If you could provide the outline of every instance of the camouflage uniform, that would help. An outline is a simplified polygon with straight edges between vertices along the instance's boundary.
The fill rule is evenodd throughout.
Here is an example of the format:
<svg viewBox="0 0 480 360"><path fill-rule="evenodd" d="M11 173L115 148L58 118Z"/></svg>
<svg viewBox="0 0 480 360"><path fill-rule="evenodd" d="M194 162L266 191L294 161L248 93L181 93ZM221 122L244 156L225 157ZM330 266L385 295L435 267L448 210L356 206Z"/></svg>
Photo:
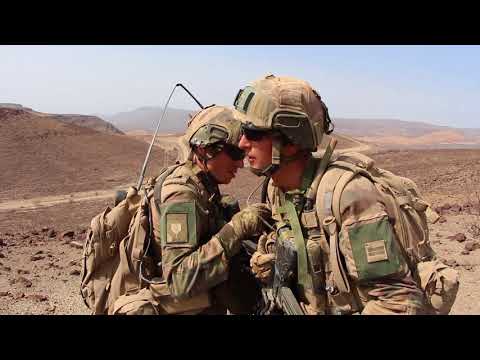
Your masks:
<svg viewBox="0 0 480 360"><path fill-rule="evenodd" d="M339 250L344 260L351 289L350 293L341 293L335 287L330 260L330 246L325 229L317 222L310 223L305 216L299 215L310 264L309 268L313 283L313 288L301 287L298 292L299 300L304 303L308 313L316 314L329 313L340 313L345 314L359 312L363 314L418 314L423 312L423 294L413 279L406 263L393 238L394 235L384 205L378 201L378 192L370 181L363 177L357 177L345 186L340 202L342 222L339 232ZM355 249L373 239L384 239L390 236L389 267L387 273L382 269L375 270L379 276L359 273L353 253ZM282 197L293 202L298 195L304 193L305 189L296 189L285 193L270 183L269 190L269 199L274 219L278 222L285 221L279 211ZM310 164L314 169L319 162L312 158ZM335 168L326 171L324 176L328 178Z"/></svg>
<svg viewBox="0 0 480 360"><path fill-rule="evenodd" d="M254 278L240 268L240 238L253 235L259 222L255 217L250 227L241 222L249 210L238 213L230 220L230 216L226 215L224 203L225 197L221 196L217 183L214 178L195 163L192 150L186 162L175 166L162 183L155 186L154 195L150 201L153 229L152 257L155 263L148 268L153 280L148 287L133 295L121 297L113 308L120 308L132 298L133 305L115 313L149 314L153 313L166 314L170 313L193 314L225 314L228 310L232 313L247 313L257 301L257 295ZM237 111L218 106L214 106L202 110L193 117L181 142L184 147L219 145L231 144L235 146L238 142L240 131L240 122L235 118ZM245 225L248 229L239 229Z"/></svg>
<svg viewBox="0 0 480 360"><path fill-rule="evenodd" d="M186 238L184 242L176 242L162 241L162 229L161 216L152 198L151 203L155 239L154 248L155 258L161 259L161 268L165 279L172 296L180 300L194 297L200 300L200 304L208 305L207 309L199 309L205 313L225 313L227 305L232 313L245 312L248 306L252 306L252 297L243 296L244 308L237 300L233 294L241 296L232 280L233 276L242 277L237 256L232 259L227 256L221 243L216 235L226 223L220 200L220 193L217 185L213 179L202 171L197 165L187 162L179 167L164 181L162 190L161 199L162 206L188 204L194 204L196 217L196 229L188 229L196 232L198 244L189 243ZM253 281L243 277L242 281L251 286L256 286ZM247 285L248 296L253 296ZM232 269L232 261L236 262Z"/></svg>
<svg viewBox="0 0 480 360"><path fill-rule="evenodd" d="M322 223L323 205L330 194L326 193L322 185L335 178L338 168L331 166L324 172L314 205L308 209L304 207L304 196L313 181L321 159L311 156L320 144L324 133L328 131L329 122L328 111L320 97L308 83L297 79L270 75L239 91L235 101L235 108L244 113L244 128L256 131L268 131L273 136L272 163L266 169L255 169L254 174L271 175L285 162L293 160L280 157L282 141L278 134L287 138L289 142L299 145L303 150L307 163L300 188L284 192L270 181L268 188L268 198L272 211L272 215L277 224L277 233L271 236L278 239L280 226L289 222L286 211L286 204L293 204L299 220L306 250L306 274L298 273L295 294L307 314L421 314L425 308L423 292L414 280L397 242L385 208L374 185L365 177L357 176L345 186L340 201L341 224L337 227L338 247L334 248L331 235ZM263 250L252 257L252 268L260 277L267 278L273 267L272 263L262 262ZM346 276L346 289L340 289L334 280L332 251L338 251L338 263ZM378 244L377 240L384 240L382 247L367 254L367 246ZM288 236L293 242L296 235L292 229Z"/></svg>

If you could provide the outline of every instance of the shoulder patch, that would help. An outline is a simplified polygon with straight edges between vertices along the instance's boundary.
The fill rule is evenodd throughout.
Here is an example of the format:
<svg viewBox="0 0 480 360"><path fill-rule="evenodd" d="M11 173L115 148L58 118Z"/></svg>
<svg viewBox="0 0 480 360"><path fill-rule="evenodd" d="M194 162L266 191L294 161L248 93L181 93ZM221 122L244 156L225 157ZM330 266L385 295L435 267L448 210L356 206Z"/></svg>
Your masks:
<svg viewBox="0 0 480 360"><path fill-rule="evenodd" d="M161 236L163 245L186 245L197 246L197 230L196 207L195 201L191 201L189 202L174 202L162 204L161 209Z"/></svg>
<svg viewBox="0 0 480 360"><path fill-rule="evenodd" d="M166 214L166 243L188 243L188 214Z"/></svg>
<svg viewBox="0 0 480 360"><path fill-rule="evenodd" d="M386 216L385 216L368 222L363 222L349 228L347 232L349 238L356 269L358 273L358 281L367 281L391 275L399 272L403 269L405 262L397 245L392 228Z"/></svg>

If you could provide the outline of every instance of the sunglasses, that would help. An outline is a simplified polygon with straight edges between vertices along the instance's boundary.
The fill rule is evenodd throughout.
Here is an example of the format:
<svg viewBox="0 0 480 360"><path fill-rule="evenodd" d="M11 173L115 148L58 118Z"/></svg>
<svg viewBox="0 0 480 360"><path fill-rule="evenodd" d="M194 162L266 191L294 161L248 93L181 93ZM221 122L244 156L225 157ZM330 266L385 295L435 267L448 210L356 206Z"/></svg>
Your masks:
<svg viewBox="0 0 480 360"><path fill-rule="evenodd" d="M266 136L270 135L270 131L266 130L251 129L251 128L246 127L242 126L242 133L246 138L247 140L252 141L258 141L262 140Z"/></svg>
<svg viewBox="0 0 480 360"><path fill-rule="evenodd" d="M235 146L234 146L227 144L223 146L223 149L228 156L234 161L243 160L245 156L245 152L241 149Z"/></svg>

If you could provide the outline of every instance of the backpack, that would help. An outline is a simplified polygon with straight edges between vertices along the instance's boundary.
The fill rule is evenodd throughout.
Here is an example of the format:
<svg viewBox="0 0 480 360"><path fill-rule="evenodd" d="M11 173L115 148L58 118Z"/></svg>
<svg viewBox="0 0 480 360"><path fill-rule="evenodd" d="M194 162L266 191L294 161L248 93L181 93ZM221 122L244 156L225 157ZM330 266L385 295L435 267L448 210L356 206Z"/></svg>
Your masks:
<svg viewBox="0 0 480 360"><path fill-rule="evenodd" d="M380 195L392 224L400 248L415 279L424 292L432 312L436 314L448 314L455 300L459 285L458 272L438 260L430 244L428 222L435 223L440 217L421 196L415 183L410 179L396 175L389 171L374 166L374 160L360 153L351 152L341 154L328 164L327 170L320 180L316 194L316 206L318 219L332 240L337 238L335 232L341 227L340 198L345 187L355 176L364 176L372 182ZM341 292L350 292L350 287L339 254L338 241L330 242L330 261L335 282ZM330 225L324 222L330 218Z"/></svg>
<svg viewBox="0 0 480 360"><path fill-rule="evenodd" d="M143 285L141 280L142 272L142 267L148 259L146 255L149 249L150 231L150 219L149 202L154 193L153 189L156 184L160 184L181 164L177 164L163 169L158 177L149 180L141 196L134 187L129 188L125 198L112 208L108 207L92 219L86 238L83 250L80 293L87 307L95 314L107 314L110 305L120 296L129 291L139 290ZM119 263L126 265L127 269L119 269ZM112 281L115 277L121 277L116 281ZM113 282L117 285L112 289Z"/></svg>

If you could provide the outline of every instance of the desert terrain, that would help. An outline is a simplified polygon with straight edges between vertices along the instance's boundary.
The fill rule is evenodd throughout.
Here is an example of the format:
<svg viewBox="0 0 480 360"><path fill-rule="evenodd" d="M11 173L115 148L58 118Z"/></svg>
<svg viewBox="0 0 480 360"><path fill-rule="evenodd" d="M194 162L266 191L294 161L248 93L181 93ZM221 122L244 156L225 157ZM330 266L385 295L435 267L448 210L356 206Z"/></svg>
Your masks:
<svg viewBox="0 0 480 360"><path fill-rule="evenodd" d="M112 197L115 189L125 189L136 182L152 135L142 131L117 132L110 129L94 129L67 121L57 116L40 116L29 110L0 108L0 163L3 170L0 174L0 299L0 314L89 314L79 293L80 269L84 237L91 219L113 203ZM480 314L480 215L480 149L431 148L431 137L424 133L429 146L421 149L402 146L392 149L392 142L381 142L378 136L338 136L337 152L352 150L364 152L375 160L377 166L415 180L424 198L441 214L440 220L430 226L430 239L438 255L461 273L460 290L451 314ZM164 165L171 165L181 156L176 145L178 134L164 134L157 138L146 177L156 174ZM242 207L260 180L245 169L241 169L231 184L222 187L223 192L232 194L239 199ZM259 190L251 199L258 200Z"/></svg>

